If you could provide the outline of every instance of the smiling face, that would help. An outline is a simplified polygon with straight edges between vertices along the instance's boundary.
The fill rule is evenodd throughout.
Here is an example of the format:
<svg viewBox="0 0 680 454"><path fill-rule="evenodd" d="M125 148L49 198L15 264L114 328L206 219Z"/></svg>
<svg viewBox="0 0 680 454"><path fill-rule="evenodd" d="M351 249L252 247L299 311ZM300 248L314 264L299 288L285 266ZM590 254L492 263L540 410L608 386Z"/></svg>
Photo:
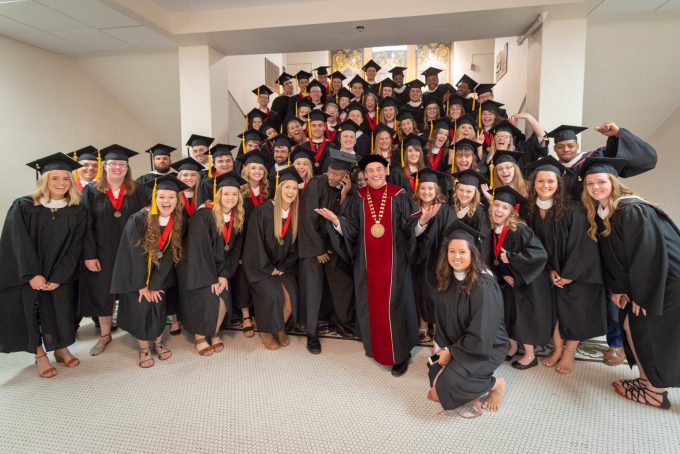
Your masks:
<svg viewBox="0 0 680 454"><path fill-rule="evenodd" d="M372 81L371 82L375 80L377 73L377 71L375 67L370 67L366 69L365 73L368 81Z"/></svg>
<svg viewBox="0 0 680 454"><path fill-rule="evenodd" d="M313 86L309 93L310 98L315 104L319 104L321 100L322 92L320 87L316 86Z"/></svg>
<svg viewBox="0 0 680 454"><path fill-rule="evenodd" d="M425 109L425 113L427 121L437 119L439 116L439 109L437 105L435 104L429 104Z"/></svg>
<svg viewBox="0 0 680 454"><path fill-rule="evenodd" d="M177 193L175 191L163 189L156 190L156 202L160 216L166 217L171 215L175 209L177 205L178 201Z"/></svg>
<svg viewBox="0 0 680 454"><path fill-rule="evenodd" d="M367 165L364 171L368 183L372 188L377 189L385 185L386 183L386 167L378 162L372 162Z"/></svg>
<svg viewBox="0 0 680 454"><path fill-rule="evenodd" d="M370 112L374 111L376 107L376 100L374 96L368 95L370 96L366 96L365 101L365 105L366 109Z"/></svg>
<svg viewBox="0 0 680 454"><path fill-rule="evenodd" d="M391 97L393 94L393 89L394 88L385 86L386 87L382 87L382 91L381 96L383 98L387 97Z"/></svg>
<svg viewBox="0 0 680 454"><path fill-rule="evenodd" d="M363 116L361 112L361 111L355 109L348 112L347 117L350 121L351 120L358 125L361 125L363 122Z"/></svg>
<svg viewBox="0 0 680 454"><path fill-rule="evenodd" d="M447 257L449 265L457 272L464 272L470 267L472 259L469 245L466 240L454 239L449 242L447 250Z"/></svg>
<svg viewBox="0 0 680 454"><path fill-rule="evenodd" d="M406 153L407 163L411 165L417 165L420 159L421 153L421 152L414 147L412 146L408 146L406 150Z"/></svg>
<svg viewBox="0 0 680 454"><path fill-rule="evenodd" d="M359 83L355 83L351 85L350 90L356 99L357 98L361 98L364 92L363 84Z"/></svg>
<svg viewBox="0 0 680 454"><path fill-rule="evenodd" d="M56 200L61 199L66 195L71 187L71 176L69 172L65 170L53 170L47 172L44 178L47 178L47 189L49 193L50 199Z"/></svg>
<svg viewBox="0 0 680 454"><path fill-rule="evenodd" d="M492 218L493 222L497 225L504 225L513 209L513 206L505 202L496 199L494 200L491 208Z"/></svg>
<svg viewBox="0 0 680 454"><path fill-rule="evenodd" d="M311 174L310 170L311 164L308 159L304 158L301 158L294 160L293 165L302 179L307 179Z"/></svg>
<svg viewBox="0 0 680 454"><path fill-rule="evenodd" d="M512 143L512 136L509 132L505 131L498 131L494 137L494 141L496 150L501 150L505 151L509 150Z"/></svg>
<svg viewBox="0 0 680 454"><path fill-rule="evenodd" d="M342 87L342 80L338 78L333 78L331 83L333 92L337 93Z"/></svg>
<svg viewBox="0 0 680 454"><path fill-rule="evenodd" d="M296 181L291 180L287 180L279 185L279 189L281 192L281 199L283 203L289 205L294 202L298 195L298 185Z"/></svg>
<svg viewBox="0 0 680 454"><path fill-rule="evenodd" d="M78 162L83 166L78 169L78 174L79 178L83 180L88 182L93 181L95 177L97 172L97 160L82 160Z"/></svg>
<svg viewBox="0 0 680 454"><path fill-rule="evenodd" d="M356 132L349 130L344 130L346 131L341 131L340 135L340 139L341 149L347 151L352 151L356 143Z"/></svg>
<svg viewBox="0 0 680 454"><path fill-rule="evenodd" d="M219 199L224 213L230 212L237 204L239 200L239 188L231 186L226 186L219 189L221 193Z"/></svg>
<svg viewBox="0 0 680 454"><path fill-rule="evenodd" d="M424 204L432 204L436 198L437 187L436 183L430 182L420 182L418 188L418 194L420 201Z"/></svg>
<svg viewBox="0 0 680 454"><path fill-rule="evenodd" d="M576 140L565 140L559 142L555 144L553 148L560 162L565 163L569 162L575 158L579 150L579 145Z"/></svg>
<svg viewBox="0 0 680 454"><path fill-rule="evenodd" d="M472 168L472 164L474 160L473 153L470 149L466 149L455 150L456 169L459 171L467 170Z"/></svg>
<svg viewBox="0 0 680 454"><path fill-rule="evenodd" d="M458 134L457 140L464 139L476 140L476 134L474 129L472 125L468 124L462 124L457 129L457 136Z"/></svg>
<svg viewBox="0 0 680 454"><path fill-rule="evenodd" d="M208 159L207 153L208 151L208 147L203 145L198 145L191 148L193 156L197 161L203 165L207 165Z"/></svg>
<svg viewBox="0 0 680 454"><path fill-rule="evenodd" d="M345 170L336 170L329 167L327 174L328 183L330 187L337 187L348 172Z"/></svg>
<svg viewBox="0 0 680 454"><path fill-rule="evenodd" d="M232 155L222 155L215 158L213 163L219 174L224 174L233 171L234 167L234 161Z"/></svg>
<svg viewBox="0 0 680 454"><path fill-rule="evenodd" d="M441 148L445 143L448 138L450 132L446 129L441 128L437 130L437 131L434 145L439 148Z"/></svg>
<svg viewBox="0 0 680 454"><path fill-rule="evenodd" d="M368 184L368 180L365 173L366 172L360 171L357 174L357 187L360 188L366 187Z"/></svg>
<svg viewBox="0 0 680 454"><path fill-rule="evenodd" d="M396 108L392 106L384 107L381 111L383 115L384 120L389 123L392 123L394 121L396 114ZM389 125L392 126L391 124Z"/></svg>
<svg viewBox="0 0 680 454"><path fill-rule="evenodd" d="M325 132L325 123L322 121L316 120L310 122L311 126L311 130L312 138L315 139L323 139Z"/></svg>
<svg viewBox="0 0 680 454"><path fill-rule="evenodd" d="M288 159L289 155L289 148L285 146L275 146L274 148L273 157L276 164L282 165L286 163Z"/></svg>
<svg viewBox="0 0 680 454"><path fill-rule="evenodd" d="M510 185L514 179L515 175L515 165L509 162L504 162L495 166L495 170L496 174L503 185Z"/></svg>
<svg viewBox="0 0 680 454"><path fill-rule="evenodd" d="M376 138L376 140L379 150L383 151L387 151L391 150L392 143L392 139L389 132L385 131L381 131Z"/></svg>
<svg viewBox="0 0 680 454"><path fill-rule="evenodd" d="M178 175L178 179L184 183L189 186L189 190L194 191L199 180L199 173L195 171L191 170L181 170Z"/></svg>
<svg viewBox="0 0 680 454"><path fill-rule="evenodd" d="M107 177L113 181L117 181L119 182L123 180L128 171L128 162L121 160L108 160L105 162Z"/></svg>
<svg viewBox="0 0 680 454"><path fill-rule="evenodd" d="M254 183L259 183L263 179L265 172L265 165L258 163L248 163L249 173L249 180Z"/></svg>
<svg viewBox="0 0 680 454"><path fill-rule="evenodd" d="M475 186L458 183L456 190L456 196L462 208L467 207L471 202L474 198L476 192L476 188Z"/></svg>
<svg viewBox="0 0 680 454"><path fill-rule="evenodd" d="M535 178L534 187L537 197L541 200L549 200L553 198L558 188L558 181L557 176L555 173L548 171L538 171Z"/></svg>
<svg viewBox="0 0 680 454"><path fill-rule="evenodd" d="M407 135L415 131L415 125L413 121L409 118L410 119L405 119L400 121L400 126L401 130L404 135Z"/></svg>
<svg viewBox="0 0 680 454"><path fill-rule="evenodd" d="M458 104L451 104L449 108L449 117L454 120L455 120L459 119L462 115L462 106Z"/></svg>
<svg viewBox="0 0 680 454"><path fill-rule="evenodd" d="M290 80L286 80L283 84L283 91L284 95L289 96L293 95L294 88L294 84L293 80L289 79Z"/></svg>
<svg viewBox="0 0 680 454"><path fill-rule="evenodd" d="M585 187L589 196L600 203L606 206L612 191L612 182L609 174L605 173L594 173L585 176Z"/></svg>
<svg viewBox="0 0 680 454"><path fill-rule="evenodd" d="M487 129L493 126L496 116L493 112L485 110L486 111L482 111L481 115L482 125Z"/></svg>
<svg viewBox="0 0 680 454"><path fill-rule="evenodd" d="M409 100L412 102L418 102L422 97L422 92L421 88L415 87L409 89Z"/></svg>

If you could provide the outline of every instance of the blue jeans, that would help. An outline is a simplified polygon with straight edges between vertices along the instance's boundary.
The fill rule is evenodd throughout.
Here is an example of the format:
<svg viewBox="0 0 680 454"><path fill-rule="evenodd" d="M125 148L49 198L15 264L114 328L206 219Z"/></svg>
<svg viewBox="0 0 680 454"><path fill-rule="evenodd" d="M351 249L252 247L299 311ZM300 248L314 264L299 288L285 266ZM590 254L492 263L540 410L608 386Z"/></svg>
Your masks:
<svg viewBox="0 0 680 454"><path fill-rule="evenodd" d="M606 338L608 346L611 347L618 348L623 347L623 331L619 321L619 308L612 302L611 298L612 294L609 290L606 290L607 308L607 329Z"/></svg>

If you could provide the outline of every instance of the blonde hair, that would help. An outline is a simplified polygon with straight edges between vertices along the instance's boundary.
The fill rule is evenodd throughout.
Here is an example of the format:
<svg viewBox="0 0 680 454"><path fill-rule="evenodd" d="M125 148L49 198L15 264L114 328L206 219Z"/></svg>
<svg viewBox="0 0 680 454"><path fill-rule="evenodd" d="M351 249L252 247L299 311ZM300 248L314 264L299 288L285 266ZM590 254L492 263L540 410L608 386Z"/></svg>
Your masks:
<svg viewBox="0 0 680 454"><path fill-rule="evenodd" d="M398 127L397 131L399 140L402 141L405 139L406 135L403 133L402 128L402 122L405 121L411 121L413 125L413 133L417 134L420 132L418 129L417 123L416 123L415 119L408 118L397 122L398 123Z"/></svg>
<svg viewBox="0 0 680 454"><path fill-rule="evenodd" d="M489 148L488 159L487 157L487 162L490 162L495 154L497 150L495 140L496 142L496 136L494 136L494 137ZM515 151L515 145L514 138L511 134L510 136L511 138L511 142L507 150L501 150L504 151Z"/></svg>
<svg viewBox="0 0 680 454"><path fill-rule="evenodd" d="M478 188L475 188L475 194L470 202L468 206L468 211L466 216L472 218L475 214L481 202L480 192ZM456 195L460 182L457 180L454 186L454 191L452 199L452 203L454 210L458 211L462 208L461 204Z"/></svg>
<svg viewBox="0 0 680 454"><path fill-rule="evenodd" d="M517 230L517 224L525 224L521 219L518 214L514 209L514 207L510 208L510 212L503 225L513 232ZM493 226L497 226L493 220L492 211L493 211L490 206L488 213L488 218L493 231ZM502 203L507 203L506 201Z"/></svg>
<svg viewBox="0 0 680 454"><path fill-rule="evenodd" d="M612 186L611 192L609 196L608 205L610 207L609 212L602 221L605 229L599 234L604 237L608 237L611 233L611 218L614 214L615 210L614 205L617 200L623 196L628 196L635 195L632 189L629 188L613 175L607 174ZM592 240L597 241L598 229L596 220L597 212L593 199L588 194L584 183L581 197L581 201L585 208L587 213L587 219L589 224L588 235Z"/></svg>
<svg viewBox="0 0 680 454"><path fill-rule="evenodd" d="M305 178L302 179L306 182L309 182L314 175L314 172L313 167L311 162L308 158L300 157L302 158L297 158L292 164L294 167L294 162L300 159L304 160L305 164L307 168L307 173Z"/></svg>
<svg viewBox="0 0 680 454"><path fill-rule="evenodd" d="M392 137L388 131L384 130L383 130L376 134L373 139L374 141L374 146L372 152L371 150L371 154L378 154L380 153L379 144L379 137L384 134L387 134L392 142ZM392 152L392 146L391 146L389 151Z"/></svg>
<svg viewBox="0 0 680 454"><path fill-rule="evenodd" d="M238 192L238 201L231 211L233 218L233 228L235 228L237 232L241 232L243 229L245 214L243 196L240 189ZM224 188L219 188L216 193L215 198L216 199L213 203L212 213L218 233L220 232L224 223L224 209L221 202L222 190Z"/></svg>
<svg viewBox="0 0 680 454"><path fill-rule="evenodd" d="M259 185L260 193L264 199L269 198L269 187L268 172L265 166L263 178L260 180ZM251 187L249 183L248 183L241 186L241 192L244 199L248 198L252 195L252 191ZM250 174L250 169L249 165L245 165L241 173L243 178L248 182Z"/></svg>
<svg viewBox="0 0 680 454"><path fill-rule="evenodd" d="M283 245L284 239L281 234L283 224L282 217L282 195L281 188L285 181L276 188L274 199L274 221L273 223L274 235L279 245ZM295 242L297 237L298 225L298 217L300 194L296 183L296 188L298 191L297 196L290 207L289 214L292 218L290 222L290 226L292 229L292 241Z"/></svg>
<svg viewBox="0 0 680 454"><path fill-rule="evenodd" d="M159 267L159 262L158 251L159 253L158 241L160 234L159 215L149 213L147 217L147 226L143 242L145 253L150 257L152 262ZM177 204L172 214L173 218L172 232L171 242L170 247L172 252L173 260L175 264L182 260L183 252L182 248L183 214L183 203L178 193Z"/></svg>
<svg viewBox="0 0 680 454"><path fill-rule="evenodd" d="M178 172L177 177L181 180L180 176L185 172L191 172L196 174L196 182L193 188L189 188L187 189L195 192L198 190L201 179L200 172L192 170L185 169Z"/></svg>
<svg viewBox="0 0 680 454"><path fill-rule="evenodd" d="M47 171L40 175L40 176L36 183L36 188L31 195L35 206L40 205L43 198L49 201L51 200L48 186L49 174L53 171ZM64 195L67 202L67 206L79 205L81 196L76 186L74 178L72 173L68 171L70 183L68 192Z"/></svg>
<svg viewBox="0 0 680 454"><path fill-rule="evenodd" d="M130 166L128 165L127 172L126 172L122 185L125 189L125 196L127 197L133 195L137 189L137 185L133 179ZM105 162L102 162L101 171L101 175L100 179L96 180L95 188L101 192L106 193L109 189L109 185L107 179L107 174L106 169Z"/></svg>
<svg viewBox="0 0 680 454"><path fill-rule="evenodd" d="M435 204L442 204L446 203L446 198L443 193L438 183L434 183L435 185L435 196L432 203ZM417 203L419 207L423 207L421 201L419 194L419 186L414 192L413 196L413 200Z"/></svg>
<svg viewBox="0 0 680 454"><path fill-rule="evenodd" d="M524 197L528 197L527 184L522 175L522 173L519 167L516 163L507 161L514 167L514 174L513 179L509 185ZM498 183L502 182L498 174L498 165L494 165L494 182ZM504 186L501 184L497 184L494 186L499 187Z"/></svg>

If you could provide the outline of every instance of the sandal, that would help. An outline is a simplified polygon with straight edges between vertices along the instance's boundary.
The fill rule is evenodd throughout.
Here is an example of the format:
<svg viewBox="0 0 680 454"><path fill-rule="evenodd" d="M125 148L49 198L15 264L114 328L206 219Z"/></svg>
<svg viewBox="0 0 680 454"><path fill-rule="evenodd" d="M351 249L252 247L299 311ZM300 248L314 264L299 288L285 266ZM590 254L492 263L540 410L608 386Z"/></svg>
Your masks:
<svg viewBox="0 0 680 454"><path fill-rule="evenodd" d="M201 356L208 356L212 355L214 351L208 342L205 336L194 340L195 346L197 346L201 344L202 343L208 343L208 347L206 347L200 350L198 350L198 354Z"/></svg>
<svg viewBox="0 0 680 454"><path fill-rule="evenodd" d="M650 390L643 386L638 386L631 384L635 380L630 380L628 386L624 385L620 388L615 386L616 393L627 399L653 407L666 410L670 409L671 405L668 399L668 394L667 390L662 393ZM661 401L656 397L654 396L661 396ZM644 397L644 401L640 401L640 397Z"/></svg>
<svg viewBox="0 0 680 454"><path fill-rule="evenodd" d="M427 331L428 330L420 330L419 335L419 342L422 344L428 343L432 342L432 338Z"/></svg>
<svg viewBox="0 0 680 454"><path fill-rule="evenodd" d="M217 338L219 342L214 342L211 347L214 352L216 353L220 352L224 350L224 345L219 337L219 333L220 332L216 333L212 336L213 339Z"/></svg>
<svg viewBox="0 0 680 454"><path fill-rule="evenodd" d="M172 356L172 352L163 345L162 342L158 343L154 342L154 349L158 355L159 359L159 360L164 361L170 359Z"/></svg>
<svg viewBox="0 0 680 454"><path fill-rule="evenodd" d="M169 330L169 334L173 336L177 336L181 334L182 330L181 324L177 329L173 330Z"/></svg>
<svg viewBox="0 0 680 454"><path fill-rule="evenodd" d="M139 349L139 357L140 355L139 366L141 368L149 368L154 366L155 362L149 347L145 347L147 348ZM141 359L144 357L146 359Z"/></svg>
<svg viewBox="0 0 680 454"><path fill-rule="evenodd" d="M99 345L99 342L92 347L89 352L91 356L96 356L104 352L107 346L111 341L111 335L109 332L109 334L101 336L100 335L100 340L103 338L110 338L109 341L102 345Z"/></svg>
<svg viewBox="0 0 680 454"><path fill-rule="evenodd" d="M57 370L55 367L51 367L41 372L39 370L39 376L42 378L54 378L57 374ZM48 354L44 353L43 354L39 356L35 356L35 363L37 367L38 360L47 356L47 355Z"/></svg>
<svg viewBox="0 0 680 454"><path fill-rule="evenodd" d="M58 363L62 363L67 368L72 368L78 366L80 363L79 359L74 357L66 361L60 356L55 353L54 357L57 362Z"/></svg>
<svg viewBox="0 0 680 454"><path fill-rule="evenodd" d="M243 335L247 338L251 338L255 336L254 328L252 325L252 318L253 317L249 316L247 317L243 317L242 321L248 320L251 322L251 326L243 326L243 321L242 323L242 327Z"/></svg>

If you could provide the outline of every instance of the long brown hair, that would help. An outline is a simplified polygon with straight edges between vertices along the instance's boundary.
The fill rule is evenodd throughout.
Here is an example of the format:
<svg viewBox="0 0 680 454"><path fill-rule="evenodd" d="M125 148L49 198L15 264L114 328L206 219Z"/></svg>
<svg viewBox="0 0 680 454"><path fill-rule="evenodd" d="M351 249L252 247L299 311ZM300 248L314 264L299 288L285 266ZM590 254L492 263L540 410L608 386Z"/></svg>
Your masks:
<svg viewBox="0 0 680 454"><path fill-rule="evenodd" d="M465 277L460 286L460 292L468 296L472 290L476 285L481 277L484 267L481 257L481 254L475 245L473 245L466 241L471 255L471 262ZM443 243L441 247L436 270L437 280L437 289L439 293L444 293L448 291L454 278L454 270L448 262L448 248L453 239Z"/></svg>
<svg viewBox="0 0 680 454"><path fill-rule="evenodd" d="M177 204L172 214L173 222L169 248L171 249L173 258L175 264L181 261L183 256L182 242L183 216L183 202L178 193ZM158 267L159 261L158 254L159 250L158 245L158 240L160 236L159 214L154 215L149 213L147 217L147 227L144 239L144 250L147 255L151 257L152 262Z"/></svg>
<svg viewBox="0 0 680 454"><path fill-rule="evenodd" d="M281 234L283 224L282 217L282 195L281 186L286 183L284 182L277 187L273 201L274 205L274 216L273 214L274 221L273 223L274 235L279 245L283 245L284 239ZM300 194L299 187L297 196L291 205L289 211L289 216L293 216L290 223L292 230L292 241L295 242L297 237L298 225L298 217Z"/></svg>
<svg viewBox="0 0 680 454"><path fill-rule="evenodd" d="M133 179L131 169L128 164L128 169L125 175L122 185L125 189L125 196L127 197L133 195L137 189L137 185ZM101 175L99 179L95 182L95 188L101 192L106 193L109 189L109 185L107 179L107 175L105 163L102 163L101 170Z"/></svg>
<svg viewBox="0 0 680 454"><path fill-rule="evenodd" d="M515 211L513 206L510 211L510 212L504 223L507 228L513 232L517 230L517 224L524 224L518 213ZM493 201L492 201L487 213L490 225L492 231L496 225L493 219L492 210L493 212Z"/></svg>
<svg viewBox="0 0 680 454"><path fill-rule="evenodd" d="M419 171L425 168L425 156L422 147L419 145L409 145L408 147L404 147L403 156L404 162L404 166L402 170L405 177L409 177L411 174L410 170L407 156L408 152L408 148L412 148L420 153L417 164L417 169ZM401 149L399 151L401 154Z"/></svg>
<svg viewBox="0 0 680 454"><path fill-rule="evenodd" d="M615 210L615 202L623 196L628 196L635 195L634 191L621 182L620 179L610 174L606 174L610 180L612 187L608 202L609 212L602 221L605 228L599 235L607 238L611 233L611 218L614 214ZM598 229L596 220L597 212L597 208L592 198L588 194L584 181L583 190L581 197L581 201L586 209L587 215L587 219L589 224L588 235L592 240L597 241Z"/></svg>
<svg viewBox="0 0 680 454"><path fill-rule="evenodd" d="M445 204L447 201L446 197L443 193L441 188L438 183L434 183L435 185L435 195L434 199L432 203L435 204ZM422 203L419 194L418 187L413 195L413 199L419 207L422 207Z"/></svg>
<svg viewBox="0 0 680 454"><path fill-rule="evenodd" d="M527 197L528 194L527 189L527 184L522 175L521 170L517 164L513 162L509 162L514 168L514 174L512 182L511 181L510 186L523 196ZM497 184L501 182L500 178L498 174L498 165L494 165L494 180L495 186L502 186L502 184Z"/></svg>
<svg viewBox="0 0 680 454"><path fill-rule="evenodd" d="M566 190L563 177L556 174L558 187L553 197L553 207L547 212L547 216L553 221L557 221L569 213L571 206L571 199ZM537 195L535 189L535 182L539 171L537 170L530 175L528 183L529 188L527 198L527 209L528 219L533 226L535 217L539 215L539 209L536 205Z"/></svg>
<svg viewBox="0 0 680 454"><path fill-rule="evenodd" d="M238 203L232 208L231 213L233 217L233 227L237 232L241 232L243 229L245 214L243 196L240 189L238 192ZM224 214L226 214L222 205L221 200L222 192L223 188L219 188L216 194L212 210L213 216L218 233L222 231L222 227L224 224Z"/></svg>

